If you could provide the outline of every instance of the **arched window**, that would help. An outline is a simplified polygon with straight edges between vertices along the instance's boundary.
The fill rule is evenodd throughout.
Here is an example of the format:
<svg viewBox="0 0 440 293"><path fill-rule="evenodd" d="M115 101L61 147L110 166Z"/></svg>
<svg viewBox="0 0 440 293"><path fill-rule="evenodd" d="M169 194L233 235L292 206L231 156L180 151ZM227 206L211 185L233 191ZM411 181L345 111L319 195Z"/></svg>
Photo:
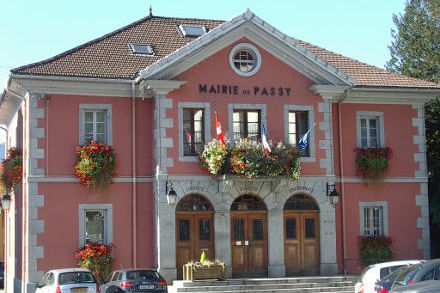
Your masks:
<svg viewBox="0 0 440 293"><path fill-rule="evenodd" d="M231 211L259 211L266 210L266 206L264 202L258 197L253 195L244 195L239 197L233 202L231 207Z"/></svg>
<svg viewBox="0 0 440 293"><path fill-rule="evenodd" d="M286 202L284 206L284 210L319 210L319 208L314 199L309 196L305 194L296 194L292 196L291 196Z"/></svg>
<svg viewBox="0 0 440 293"><path fill-rule="evenodd" d="M214 210L211 203L210 202L207 198L202 195L198 194L188 194L180 200L176 208L176 211L212 211Z"/></svg>

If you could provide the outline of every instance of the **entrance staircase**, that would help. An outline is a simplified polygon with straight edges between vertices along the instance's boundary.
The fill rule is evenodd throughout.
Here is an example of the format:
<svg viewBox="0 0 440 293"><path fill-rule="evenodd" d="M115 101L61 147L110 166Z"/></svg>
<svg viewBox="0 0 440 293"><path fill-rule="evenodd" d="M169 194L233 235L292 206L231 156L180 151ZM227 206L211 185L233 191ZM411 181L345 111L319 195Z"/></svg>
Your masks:
<svg viewBox="0 0 440 293"><path fill-rule="evenodd" d="M323 293L330 292L334 293L341 292L354 292L354 285L358 278L357 276L332 276L330 277L300 277L278 278L244 279L230 279L225 281L205 280L191 282L187 281L173 281L173 286L169 286L169 292L172 293L182 292L203 293L215 292L218 293L236 293L240 292L245 293L273 293L277 292L284 293L284 292L309 293L318 292Z"/></svg>

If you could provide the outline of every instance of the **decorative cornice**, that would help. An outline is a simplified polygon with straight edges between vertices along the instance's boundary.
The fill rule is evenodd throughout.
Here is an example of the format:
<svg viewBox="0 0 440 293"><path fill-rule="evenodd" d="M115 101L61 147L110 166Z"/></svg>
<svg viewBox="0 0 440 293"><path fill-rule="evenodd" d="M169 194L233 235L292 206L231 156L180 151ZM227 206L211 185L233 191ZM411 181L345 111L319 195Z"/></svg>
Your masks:
<svg viewBox="0 0 440 293"><path fill-rule="evenodd" d="M414 102L425 103L436 98L440 93L440 89L418 88L407 88L385 87L353 87L329 85L314 85L309 88L315 93L319 95L325 100L331 100L332 102L355 103L363 103L374 104L378 103L383 104L413 104Z"/></svg>
<svg viewBox="0 0 440 293"><path fill-rule="evenodd" d="M12 79L19 84L29 92L35 92L43 94L57 94L80 95L104 96L115 97L132 97L132 84L135 80L87 78L69 77L49 76L21 75L11 75ZM138 89L135 94L137 97L141 96Z"/></svg>

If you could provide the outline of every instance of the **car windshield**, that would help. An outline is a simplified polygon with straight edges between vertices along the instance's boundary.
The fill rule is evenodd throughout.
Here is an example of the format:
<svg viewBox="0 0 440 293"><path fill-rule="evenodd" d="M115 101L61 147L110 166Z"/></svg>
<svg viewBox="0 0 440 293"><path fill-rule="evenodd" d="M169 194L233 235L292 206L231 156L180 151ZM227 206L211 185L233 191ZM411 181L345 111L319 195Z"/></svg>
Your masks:
<svg viewBox="0 0 440 293"><path fill-rule="evenodd" d="M409 282L421 268L422 267L416 266L408 266L410 267L406 267L406 269L396 278L395 283L399 284L400 285L407 285Z"/></svg>
<svg viewBox="0 0 440 293"><path fill-rule="evenodd" d="M93 276L90 272L68 272L64 273L59 274L59 284L62 285L80 283L95 283L95 280Z"/></svg>
<svg viewBox="0 0 440 293"><path fill-rule="evenodd" d="M391 281L393 280L404 271L408 268L406 266L402 266L404 267L401 267L393 272L382 279L382 281Z"/></svg>
<svg viewBox="0 0 440 293"><path fill-rule="evenodd" d="M128 271L126 274L127 279L132 280L142 279L147 280L154 280L159 279L159 276L157 272L152 270L138 270L134 271Z"/></svg>

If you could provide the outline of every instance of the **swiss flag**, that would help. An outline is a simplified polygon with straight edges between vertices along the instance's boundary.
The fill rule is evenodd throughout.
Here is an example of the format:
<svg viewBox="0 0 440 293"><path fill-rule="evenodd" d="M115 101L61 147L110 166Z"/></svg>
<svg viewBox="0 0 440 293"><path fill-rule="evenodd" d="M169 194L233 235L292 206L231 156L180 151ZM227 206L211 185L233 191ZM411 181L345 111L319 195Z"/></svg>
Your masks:
<svg viewBox="0 0 440 293"><path fill-rule="evenodd" d="M218 139L220 139L223 145L225 145L224 136L221 125L218 118L218 116L216 113L216 130Z"/></svg>

